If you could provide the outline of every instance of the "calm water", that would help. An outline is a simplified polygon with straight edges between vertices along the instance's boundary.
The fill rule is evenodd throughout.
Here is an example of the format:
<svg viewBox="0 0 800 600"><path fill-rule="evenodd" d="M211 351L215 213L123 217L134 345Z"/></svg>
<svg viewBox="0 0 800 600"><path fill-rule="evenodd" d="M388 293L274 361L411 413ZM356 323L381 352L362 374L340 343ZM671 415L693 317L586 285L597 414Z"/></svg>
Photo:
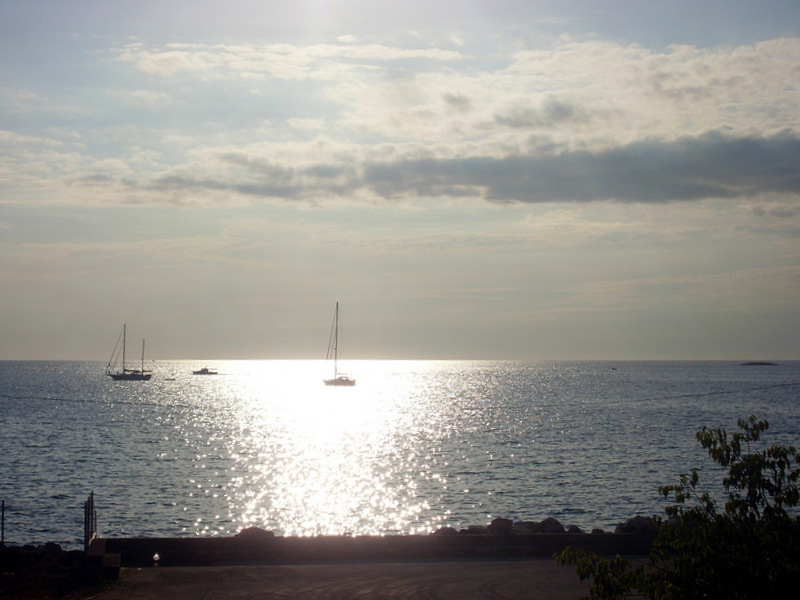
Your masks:
<svg viewBox="0 0 800 600"><path fill-rule="evenodd" d="M705 468L708 485L719 479L693 435L702 425L734 428L737 418L754 414L771 422L768 442L800 444L800 362L771 367L748 367L726 362L554 362L550 363L365 361L346 365L359 380L356 388L326 388L321 381L329 369L317 361L157 362L151 382L115 382L104 376L100 362L0 362L0 497L6 501L6 541L13 544L52 541L76 548L82 541L82 503L92 490L96 498L101 536L164 536L231 535L252 524L285 535L414 533L488 523L495 516L536 521L552 516L566 525L610 529L633 514L662 514L664 505L656 490L695 466ZM218 376L192 376L191 370L207 365L220 371Z"/></svg>

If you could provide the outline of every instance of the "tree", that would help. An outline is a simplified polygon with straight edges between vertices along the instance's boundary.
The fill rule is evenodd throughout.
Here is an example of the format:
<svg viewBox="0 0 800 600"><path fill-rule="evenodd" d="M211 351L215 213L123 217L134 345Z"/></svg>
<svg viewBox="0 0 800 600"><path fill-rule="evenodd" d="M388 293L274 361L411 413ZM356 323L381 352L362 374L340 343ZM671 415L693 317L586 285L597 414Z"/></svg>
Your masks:
<svg viewBox="0 0 800 600"><path fill-rule="evenodd" d="M607 600L636 597L658 600L684 600L697 598L752 599L794 598L800 588L800 516L796 511L800 498L800 455L794 447L774 445L758 450L752 448L769 428L769 423L752 417L738 420L739 431L730 436L724 429L703 428L695 436L714 461L729 471L722 481L727 498L722 511L708 492L700 492L698 470L681 476L678 484L659 487L659 492L673 503L665 509L667 519L655 517L658 530L648 560L639 561L619 556L609 560L570 547L556 556L557 562L576 566L580 580L591 579L590 598Z"/></svg>

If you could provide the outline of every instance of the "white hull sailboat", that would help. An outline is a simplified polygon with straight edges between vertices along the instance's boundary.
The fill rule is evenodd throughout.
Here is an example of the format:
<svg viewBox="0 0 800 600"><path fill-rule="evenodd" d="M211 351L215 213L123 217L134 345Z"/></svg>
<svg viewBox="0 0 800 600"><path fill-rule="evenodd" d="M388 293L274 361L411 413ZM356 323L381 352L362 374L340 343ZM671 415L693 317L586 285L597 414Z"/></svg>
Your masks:
<svg viewBox="0 0 800 600"><path fill-rule="evenodd" d="M339 314L339 306L337 301L335 310L334 317L326 360L333 359L334 367L334 377L331 379L324 379L325 386L354 386L356 383L355 379L338 372L338 346Z"/></svg>
<svg viewBox="0 0 800 600"><path fill-rule="evenodd" d="M141 369L128 368L126 365L126 325L123 325L121 350L119 339L109 360L106 370L106 374L114 380L131 381L146 381L151 379L152 373L144 369L144 358L145 342L143 338L142 342ZM117 363L121 356L121 368L117 368Z"/></svg>

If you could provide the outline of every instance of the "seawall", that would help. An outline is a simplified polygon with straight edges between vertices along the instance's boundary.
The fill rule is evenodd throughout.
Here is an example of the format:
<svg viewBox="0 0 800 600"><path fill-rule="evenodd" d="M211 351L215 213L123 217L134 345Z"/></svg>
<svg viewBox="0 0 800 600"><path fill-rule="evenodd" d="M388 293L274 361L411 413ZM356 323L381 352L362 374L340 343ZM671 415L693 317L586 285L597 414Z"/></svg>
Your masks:
<svg viewBox="0 0 800 600"><path fill-rule="evenodd" d="M121 565L129 567L161 565L166 566L187 566L268 563L294 563L458 559L508 559L547 558L569 546L606 556L618 554L629 555L648 554L653 539L652 535L641 533L599 533L595 534L545 533L525 535L515 534L500 535L486 534L368 536L340 536L284 537L268 535L265 531L264 535L204 538L98 538L93 543L95 553L118 555Z"/></svg>

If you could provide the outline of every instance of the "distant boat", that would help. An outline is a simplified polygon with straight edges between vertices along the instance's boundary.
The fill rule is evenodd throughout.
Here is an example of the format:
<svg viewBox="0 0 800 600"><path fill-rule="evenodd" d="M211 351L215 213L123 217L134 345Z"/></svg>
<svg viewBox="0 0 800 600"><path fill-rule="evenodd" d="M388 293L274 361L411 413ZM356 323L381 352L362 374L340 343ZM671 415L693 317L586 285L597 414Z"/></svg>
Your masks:
<svg viewBox="0 0 800 600"><path fill-rule="evenodd" d="M334 367L334 377L331 379L324 379L325 386L355 386L356 382L353 378L338 372L338 341L339 319L339 306L338 302L336 304L333 323L330 336L328 350L326 360L333 359Z"/></svg>
<svg viewBox="0 0 800 600"><path fill-rule="evenodd" d="M194 370L191 372L195 375L216 375L219 373L215 370L211 370L207 367L198 370Z"/></svg>
<svg viewBox="0 0 800 600"><path fill-rule="evenodd" d="M121 336L122 341L121 348L119 339L109 360L106 370L106 374L115 380L132 381L146 381L151 379L152 373L144 368L144 360L145 342L143 338L142 342L141 369L135 369L126 367L126 325L123 325ZM117 368L117 363L121 357L121 368Z"/></svg>

